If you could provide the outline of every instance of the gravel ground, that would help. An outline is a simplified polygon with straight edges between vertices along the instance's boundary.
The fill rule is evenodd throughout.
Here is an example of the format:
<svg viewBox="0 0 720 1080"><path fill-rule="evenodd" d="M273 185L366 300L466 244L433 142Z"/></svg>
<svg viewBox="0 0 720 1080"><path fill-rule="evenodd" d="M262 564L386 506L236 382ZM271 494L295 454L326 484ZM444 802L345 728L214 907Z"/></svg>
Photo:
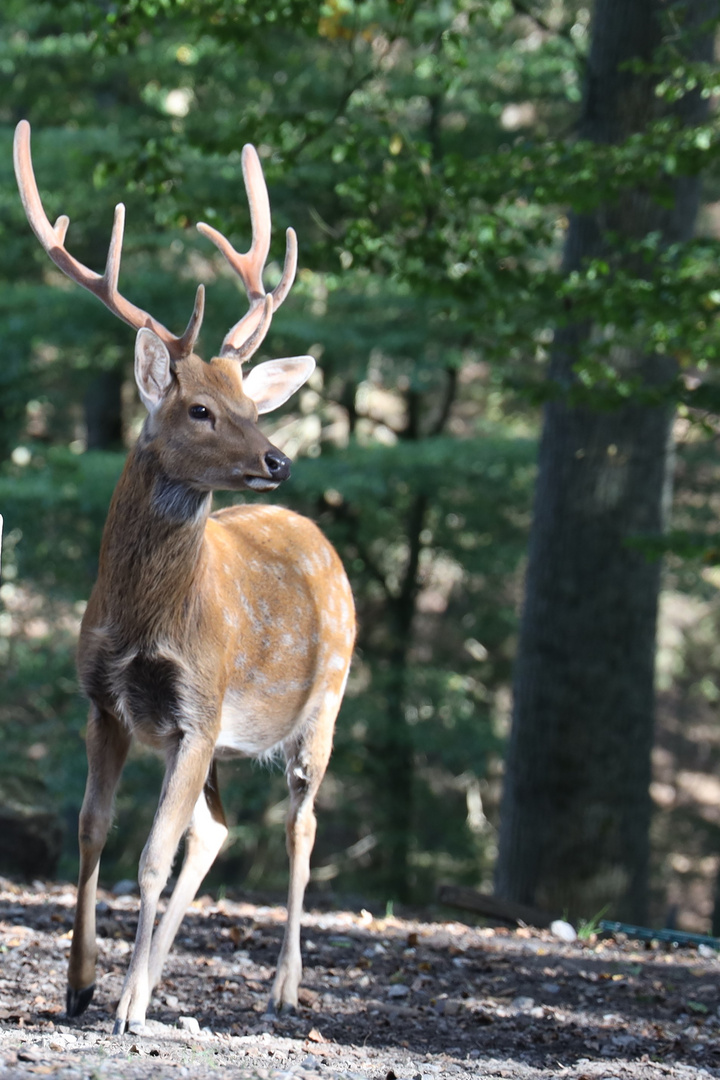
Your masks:
<svg viewBox="0 0 720 1080"><path fill-rule="evenodd" d="M461 923L373 917L369 912L309 913L303 920L304 973L298 1015L273 1019L264 1015L285 914L282 908L203 897L189 911L151 1006L145 1035L111 1036L113 1006L118 998L137 923L137 897L101 893L98 917L100 944L99 973L94 1003L79 1020L64 1018L65 972L75 894L69 885L20 886L0 878L0 1079L42 1075L73 1078L232 1077L392 1080L493 1077L521 1080L552 1076L588 1080L720 1076L719 966L716 956L687 949L646 948L631 942L599 941L566 945L546 932L469 927Z"/></svg>

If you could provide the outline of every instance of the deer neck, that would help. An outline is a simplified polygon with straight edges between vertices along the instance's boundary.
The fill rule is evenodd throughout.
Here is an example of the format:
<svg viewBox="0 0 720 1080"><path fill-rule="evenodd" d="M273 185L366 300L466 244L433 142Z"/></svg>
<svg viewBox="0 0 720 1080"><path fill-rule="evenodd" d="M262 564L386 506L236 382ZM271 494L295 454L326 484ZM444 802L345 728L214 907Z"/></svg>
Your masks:
<svg viewBox="0 0 720 1080"><path fill-rule="evenodd" d="M187 619L188 599L195 594L194 585L202 573L206 558L205 529L211 506L211 494L172 479L165 473L151 444L142 445L142 440L131 452L112 498L101 546L97 590L105 599L106 610L102 614L103 621L109 617L115 626L131 636L155 637L173 629Z"/></svg>

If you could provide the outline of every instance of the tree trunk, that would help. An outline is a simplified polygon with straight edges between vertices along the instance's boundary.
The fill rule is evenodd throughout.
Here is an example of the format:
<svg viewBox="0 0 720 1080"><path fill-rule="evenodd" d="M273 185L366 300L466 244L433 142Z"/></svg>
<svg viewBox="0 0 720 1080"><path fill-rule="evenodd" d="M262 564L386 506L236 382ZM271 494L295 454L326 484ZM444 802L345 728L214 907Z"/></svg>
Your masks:
<svg viewBox="0 0 720 1080"><path fill-rule="evenodd" d="M545 408L525 602L515 675L513 726L507 763L496 890L507 899L590 916L609 903L614 917L636 922L645 920L648 860L650 754L653 736L655 631L660 567L627 544L634 535L661 532L670 495L672 409L632 404L605 412L569 406L559 399ZM581 135L601 144L619 142L657 116L662 104L654 92L659 76L631 70L629 60L651 61L663 37L663 14L668 7L660 0L598 0L595 6ZM563 263L568 272L603 252L608 231L632 240L657 229L667 243L691 237L700 192L697 178L682 178L676 182L674 206L663 209L642 190L626 190L615 203L571 220ZM549 376L565 389L572 385L578 350L593 328L577 323L557 334ZM646 386L667 384L674 374L674 361L627 350L613 359ZM687 11L696 25L711 13L705 0L688 0ZM697 120L703 107L699 97L681 103L686 120ZM710 54L710 31L694 43Z"/></svg>

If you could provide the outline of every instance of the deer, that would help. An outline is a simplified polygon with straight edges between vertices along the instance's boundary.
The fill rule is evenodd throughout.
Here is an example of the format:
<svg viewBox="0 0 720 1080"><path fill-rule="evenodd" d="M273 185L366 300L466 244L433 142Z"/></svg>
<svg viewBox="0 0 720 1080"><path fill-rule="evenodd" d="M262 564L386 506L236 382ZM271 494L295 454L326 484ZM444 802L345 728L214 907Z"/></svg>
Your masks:
<svg viewBox="0 0 720 1080"><path fill-rule="evenodd" d="M242 150L242 170L253 230L250 250L240 254L219 231L202 222L196 228L220 250L247 292L248 310L226 334L218 355L206 362L194 352L204 313L204 285L199 284L189 324L179 337L119 293L118 282L124 225L124 205L116 206L105 271L101 276L78 261L64 246L69 220L64 214L52 225L43 208L31 159L29 122L21 119L14 137L14 166L26 217L44 250L57 267L136 331L134 375L147 416L112 496L100 547L97 577L82 620L77 655L78 680L90 704L86 731L87 785L79 816L79 879L69 962L66 1008L69 1018L83 1014L94 996L97 955L95 912L100 859L112 819L114 795L133 738L165 758L165 771L155 817L139 863L139 919L132 953L115 1016L113 1034L143 1033L151 997L183 917L229 833L218 787L217 762L224 757L283 758L290 799L285 832L290 871L286 922L268 1009L294 1011L302 972L300 924L316 830L315 799L329 761L335 723L347 681L355 638L354 598L339 556L313 522L279 505L247 502L211 513L213 490L272 492L289 477L291 461L260 432L258 417L279 407L308 380L316 364L311 356L267 360L243 372L243 364L257 352L294 280L297 263L297 234L288 228L284 266L278 286L266 294L263 279L271 241L270 202L258 154L250 144ZM185 859L156 929L159 902L183 836Z"/></svg>

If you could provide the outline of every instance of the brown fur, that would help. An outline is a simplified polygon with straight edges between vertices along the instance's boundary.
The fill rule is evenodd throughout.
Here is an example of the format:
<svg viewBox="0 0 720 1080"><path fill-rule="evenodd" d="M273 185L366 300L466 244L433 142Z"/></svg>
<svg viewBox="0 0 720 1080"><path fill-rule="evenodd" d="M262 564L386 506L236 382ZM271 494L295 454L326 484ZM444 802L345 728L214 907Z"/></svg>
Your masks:
<svg viewBox="0 0 720 1080"><path fill-rule="evenodd" d="M238 364L215 359L209 366L194 356L178 365L129 458L112 500L102 543L98 577L83 620L78 656L80 680L91 702L88 736L89 781L80 821L81 866L78 904L69 971L69 1002L83 1002L95 978L94 897L98 861L110 821L112 793L133 736L166 754L167 772L156 817L140 866L141 912L135 949L117 1013L116 1030L143 1025L149 998L180 921L227 833L214 779L214 758L236 754L258 756L285 755L291 799L287 833L291 872L287 930L272 994L273 1007L295 1006L300 975L299 921L315 827L313 802L329 758L333 728L347 676L354 640L354 614L350 587L336 553L312 522L277 506L241 505L210 515L210 491L217 487L242 488L249 476L270 479L264 456L272 447L256 426L257 408L243 393ZM167 880L178 841L189 827L187 855L181 876L160 927L153 933L158 897ZM214 415L214 424L191 420L188 409L202 403Z"/></svg>

